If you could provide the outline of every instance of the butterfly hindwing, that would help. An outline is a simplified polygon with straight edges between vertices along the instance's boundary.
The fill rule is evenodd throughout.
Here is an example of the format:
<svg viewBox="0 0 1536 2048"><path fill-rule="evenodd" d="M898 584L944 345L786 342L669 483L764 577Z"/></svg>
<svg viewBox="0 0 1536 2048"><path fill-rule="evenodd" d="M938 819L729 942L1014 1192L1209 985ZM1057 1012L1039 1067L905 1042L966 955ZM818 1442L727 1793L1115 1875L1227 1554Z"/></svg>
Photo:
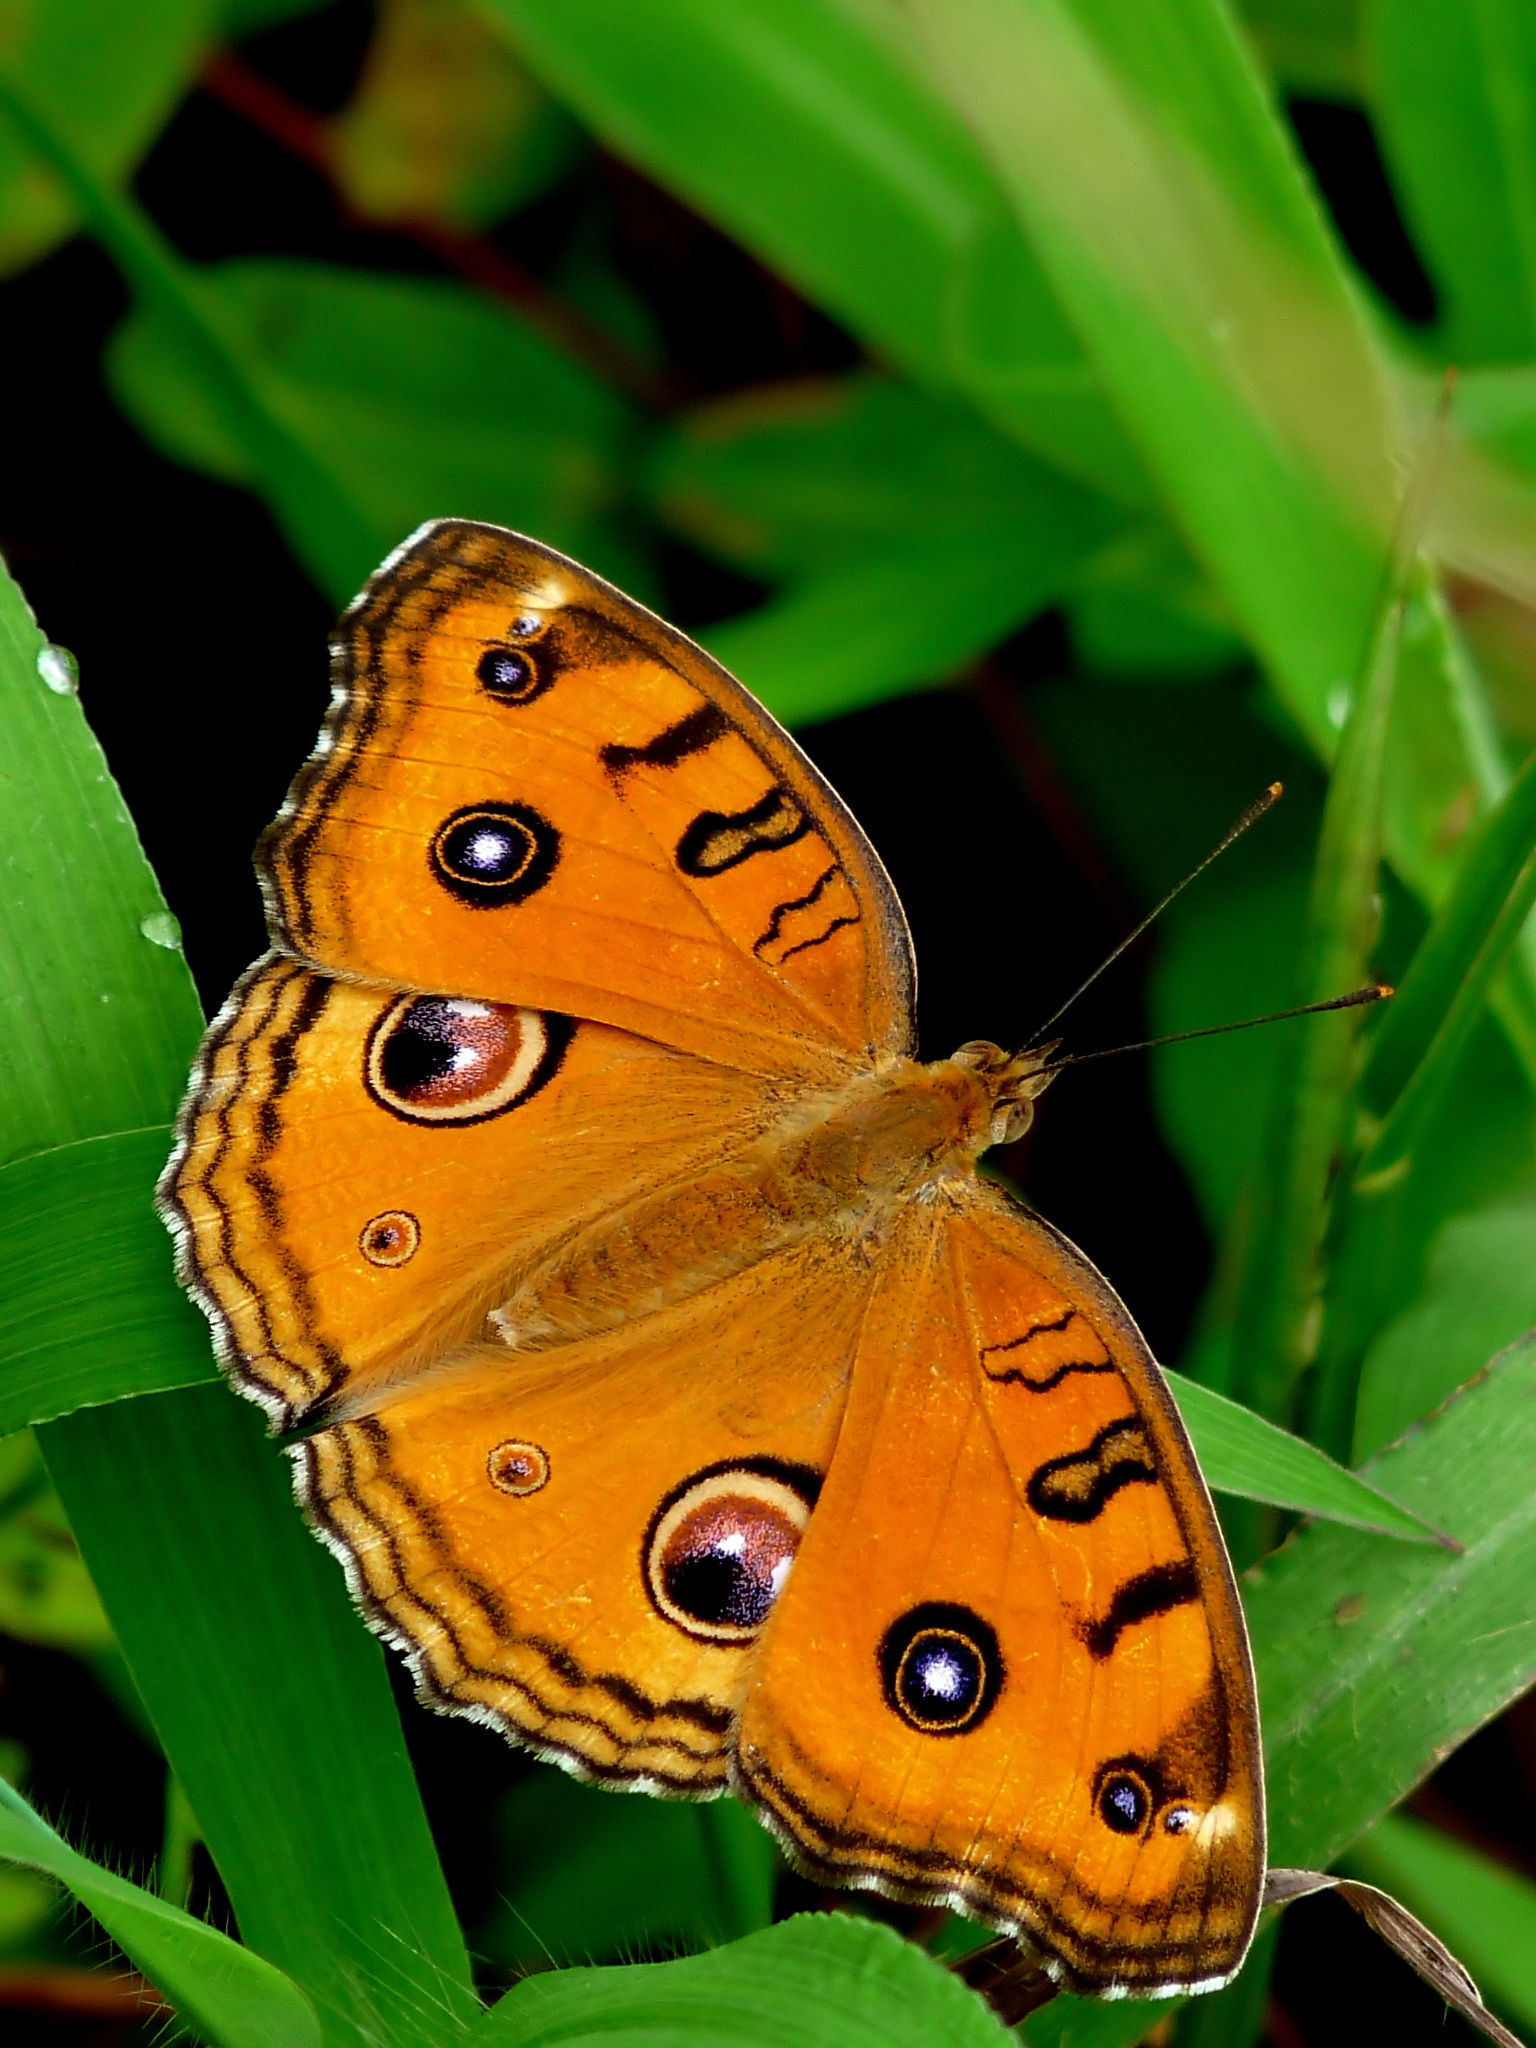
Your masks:
<svg viewBox="0 0 1536 2048"><path fill-rule="evenodd" d="M1219 1982L1237 1964L1251 1934L1264 1858L1255 1707L1237 1598L1212 1512L1171 1400L1124 1308L1065 1241L982 1183L908 1217L887 1257L861 1344L835 1460L786 1593L764 1634L759 1677L742 1711L741 1779L786 1837L835 1878L949 1903L1039 1942L1081 1989L1124 1989Z"/></svg>
<svg viewBox="0 0 1536 2048"><path fill-rule="evenodd" d="M335 703L327 735L262 849L274 936L295 953L359 979L582 1015L758 1072L822 1077L844 1062L908 1049L912 974L904 919L888 880L862 833L789 737L745 691L685 637L567 558L494 527L445 520L423 529L381 570L342 622L335 645Z"/></svg>
<svg viewBox="0 0 1536 2048"><path fill-rule="evenodd" d="M756 1633L791 1561L835 1444L864 1294L815 1247L797 1249L652 1318L542 1354L472 1353L455 1371L399 1393L368 1414L322 1431L295 1449L301 1495L376 1626L409 1653L426 1698L493 1723L589 1777L697 1796L726 1788L735 1715L750 1677ZM782 1315L786 1290L804 1306L815 1341Z"/></svg>

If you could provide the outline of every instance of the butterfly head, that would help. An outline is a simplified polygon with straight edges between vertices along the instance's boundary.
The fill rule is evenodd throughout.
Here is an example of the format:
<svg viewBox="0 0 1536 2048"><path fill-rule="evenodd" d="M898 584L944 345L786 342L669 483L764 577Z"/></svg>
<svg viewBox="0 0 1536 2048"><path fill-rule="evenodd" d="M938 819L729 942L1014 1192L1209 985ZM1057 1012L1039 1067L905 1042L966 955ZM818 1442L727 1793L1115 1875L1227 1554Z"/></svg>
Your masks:
<svg viewBox="0 0 1536 2048"><path fill-rule="evenodd" d="M953 1063L976 1072L993 1091L989 1145L1008 1144L1021 1137L1032 1124L1035 1101L1059 1071L1053 1060L1060 1041L1032 1045L1012 1054L987 1041L972 1041L960 1047L953 1056Z"/></svg>

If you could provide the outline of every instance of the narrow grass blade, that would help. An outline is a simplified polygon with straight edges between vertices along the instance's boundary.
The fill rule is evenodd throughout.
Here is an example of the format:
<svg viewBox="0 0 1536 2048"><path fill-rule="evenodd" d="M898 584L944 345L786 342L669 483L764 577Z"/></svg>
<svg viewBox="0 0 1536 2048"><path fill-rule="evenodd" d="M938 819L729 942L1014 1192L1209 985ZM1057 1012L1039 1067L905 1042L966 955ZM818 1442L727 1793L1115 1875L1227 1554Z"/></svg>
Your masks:
<svg viewBox="0 0 1536 2048"><path fill-rule="evenodd" d="M1529 1877L1424 1823L1401 1815L1389 1815L1352 1846L1342 1864L1347 1873L1386 1890L1420 1916L1463 1962L1489 2001L1515 2023L1536 2032L1536 1885Z"/></svg>
<svg viewBox="0 0 1536 2048"><path fill-rule="evenodd" d="M321 2034L314 2010L296 1985L272 1965L223 1934L72 1850L7 1783L0 1779L0 1858L45 1872L67 1887L103 1926L126 1955L175 2007L179 2017L213 2048L320 2048Z"/></svg>
<svg viewBox="0 0 1536 2048"><path fill-rule="evenodd" d="M6 1275L3 1317L0 1321L0 1435L98 1403L215 1379L206 1322L179 1289L167 1286L166 1234L152 1207L153 1186L170 1148L170 1127L164 1124L82 1140L34 1154L0 1169L0 1271ZM91 1247L91 1285L81 1287L81 1246Z"/></svg>
<svg viewBox="0 0 1536 2048"><path fill-rule="evenodd" d="M1334 1462L1310 1443L1283 1430L1243 1406L1182 1375L1168 1371L1167 1378L1193 1442L1203 1474L1212 1489L1416 1543L1446 1543L1441 1533L1359 1476Z"/></svg>
<svg viewBox="0 0 1536 2048"><path fill-rule="evenodd" d="M1362 23L1373 110L1398 191L1444 299L1439 336L1451 360L1465 363L1522 361L1536 354L1536 20L1523 0L1368 0Z"/></svg>
<svg viewBox="0 0 1536 2048"><path fill-rule="evenodd" d="M1466 1045L1500 969L1524 927L1536 897L1536 761L1530 760L1498 806L1473 829L1457 876L1374 1040L1360 1086L1364 1102L1385 1120L1357 1170L1360 1180L1393 1167L1403 1156Z"/></svg>
<svg viewBox="0 0 1536 2048"><path fill-rule="evenodd" d="M553 2048L560 2043L656 2040L674 2048L697 2042L700 2048L866 2048L875 2040L885 2048L995 2048L1010 2037L982 2002L944 1968L883 1925L842 1914L797 1916L736 1943L679 1961L614 1970L577 1969L531 1975L501 1999L470 2038L474 2048Z"/></svg>
<svg viewBox="0 0 1536 2048"><path fill-rule="evenodd" d="M1361 1011L1347 1010L1302 1021L1278 1066L1271 1116L1271 1155L1261 1183L1259 1228L1255 1228L1236 1319L1237 1393L1249 1404L1277 1421L1289 1417L1315 1342L1313 1309L1319 1283L1318 1261L1327 1218L1329 1182L1352 1084ZM1376 922L1376 888L1381 849L1381 797L1402 604L1395 588L1389 592L1361 670L1325 805L1297 1002L1319 1001L1366 981Z"/></svg>

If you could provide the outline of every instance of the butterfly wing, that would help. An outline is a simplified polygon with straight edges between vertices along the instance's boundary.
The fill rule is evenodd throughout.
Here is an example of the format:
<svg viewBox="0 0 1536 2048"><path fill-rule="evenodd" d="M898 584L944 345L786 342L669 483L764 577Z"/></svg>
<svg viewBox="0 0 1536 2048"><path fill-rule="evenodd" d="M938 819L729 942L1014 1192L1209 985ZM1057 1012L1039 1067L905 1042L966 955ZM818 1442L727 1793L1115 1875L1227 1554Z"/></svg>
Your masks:
<svg viewBox="0 0 1536 2048"><path fill-rule="evenodd" d="M340 981L279 953L244 977L205 1042L183 1116L180 1141L162 1183L162 1204L179 1238L183 1282L200 1293L235 1381L284 1426L415 1377L484 1335L485 1318L549 1250L581 1225L598 1225L644 1190L657 1200L760 1130L769 1098L760 1080L605 1026L527 1009Z"/></svg>
<svg viewBox="0 0 1536 2048"><path fill-rule="evenodd" d="M342 621L334 648L335 699L326 735L261 849L273 936L284 949L354 978L580 1015L765 1075L812 1077L910 1047L912 974L906 925L888 879L862 833L790 738L740 685L690 641L591 573L541 545L494 527L449 520L421 528L378 573Z"/></svg>
<svg viewBox="0 0 1536 2048"><path fill-rule="evenodd" d="M850 1287L846 1267L805 1244L672 1309L546 1354L472 1355L453 1373L401 1392L368 1414L326 1429L295 1449L300 1494L375 1626L407 1654L429 1702L485 1720L589 1778L701 1797L726 1789L734 1717L752 1673L751 1648L792 1559L835 1441L867 1288ZM800 1303L804 1321L784 1317L785 1300Z"/></svg>
<svg viewBox="0 0 1536 2048"><path fill-rule="evenodd" d="M942 1207L912 1208L892 1248L864 1330L833 1464L789 1585L767 1628L739 1730L739 1780L784 1838L831 1878L949 1904L1036 1941L1077 1989L1136 1993L1221 1982L1240 1962L1253 1929L1265 1861L1256 1704L1240 1608L1213 1511L1170 1396L1127 1312L1085 1260L1041 1222L979 1182Z"/></svg>

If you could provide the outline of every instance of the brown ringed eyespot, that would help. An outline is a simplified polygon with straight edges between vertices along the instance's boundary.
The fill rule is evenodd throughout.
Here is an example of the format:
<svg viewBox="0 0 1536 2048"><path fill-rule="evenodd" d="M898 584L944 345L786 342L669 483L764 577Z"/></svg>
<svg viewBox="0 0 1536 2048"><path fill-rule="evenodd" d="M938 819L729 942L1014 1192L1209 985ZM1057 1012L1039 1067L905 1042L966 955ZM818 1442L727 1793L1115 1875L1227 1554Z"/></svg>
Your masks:
<svg viewBox="0 0 1536 2048"><path fill-rule="evenodd" d="M549 1481L550 1461L544 1448L528 1440L509 1439L495 1446L487 1456L487 1472L493 1486L512 1496L523 1497L539 1492Z"/></svg>
<svg viewBox="0 0 1536 2048"><path fill-rule="evenodd" d="M389 1268L404 1266L414 1256L422 1241L419 1221L407 1211L384 1211L364 1225L359 1237L359 1246L365 1258L375 1266Z"/></svg>

